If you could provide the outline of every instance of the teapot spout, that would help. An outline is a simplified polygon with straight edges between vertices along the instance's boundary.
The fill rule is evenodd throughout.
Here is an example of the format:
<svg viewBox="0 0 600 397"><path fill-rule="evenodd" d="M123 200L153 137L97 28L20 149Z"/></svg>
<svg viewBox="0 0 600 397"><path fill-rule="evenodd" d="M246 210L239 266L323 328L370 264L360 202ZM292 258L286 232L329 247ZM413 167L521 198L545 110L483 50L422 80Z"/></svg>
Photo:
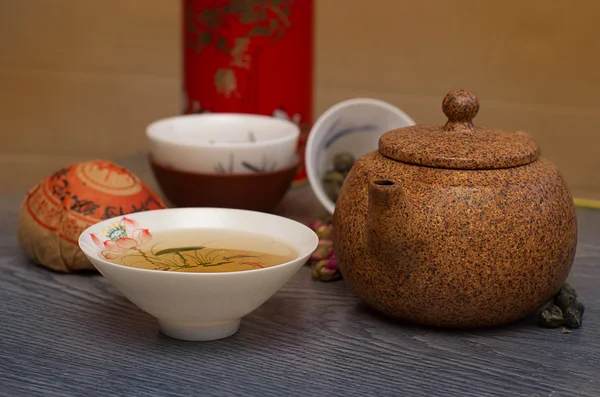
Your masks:
<svg viewBox="0 0 600 397"><path fill-rule="evenodd" d="M389 180L376 180L370 183L368 192L369 196L368 205L369 203L369 216L372 212L377 213L383 209L387 209L391 206L394 206L399 204L403 205L405 200L404 190L399 183Z"/></svg>
<svg viewBox="0 0 600 397"><path fill-rule="evenodd" d="M379 261L385 262L395 266L411 263L411 254L409 237L413 221L411 213L411 206L404 189L399 183L389 180L376 180L370 183L368 190L367 237L367 243L370 256Z"/></svg>

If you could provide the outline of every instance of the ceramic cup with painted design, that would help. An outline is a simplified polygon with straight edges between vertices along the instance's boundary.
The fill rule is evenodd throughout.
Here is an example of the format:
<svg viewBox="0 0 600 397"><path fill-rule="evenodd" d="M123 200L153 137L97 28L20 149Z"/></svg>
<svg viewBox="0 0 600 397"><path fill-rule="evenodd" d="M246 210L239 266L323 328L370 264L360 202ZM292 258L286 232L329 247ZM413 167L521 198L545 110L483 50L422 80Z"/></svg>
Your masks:
<svg viewBox="0 0 600 397"><path fill-rule="evenodd" d="M161 332L176 339L195 341L207 341L225 338L238 332L242 318L255 310L273 296L307 261L318 245L319 240L316 234L307 226L287 218L264 213L244 210L212 208L174 208L135 213L102 221L88 228L80 235L78 243L84 253L98 271L115 286L127 298L142 310L157 318ZM148 269L123 265L106 260L114 255L149 255L160 243L156 235L206 229L214 236L215 229L260 235L266 238L278 240L294 250L293 259L277 265L249 270L225 272L184 272ZM250 250L254 247L243 247Z"/></svg>
<svg viewBox="0 0 600 397"><path fill-rule="evenodd" d="M307 176L312 189L319 200L329 213L333 214L336 205L327 195L323 186L323 175L332 168L333 159L337 153L349 152L357 159L367 153L378 149L379 138L386 132L393 129L414 125L416 123L407 114L398 108L384 101L368 98L356 98L343 101L333 106L320 116L311 130L306 144L305 161Z"/></svg>
<svg viewBox="0 0 600 397"><path fill-rule="evenodd" d="M150 146L150 152L154 161L162 166L193 173L246 174L260 172L272 172L292 166L295 160L300 133L300 127L291 121L264 115L225 113L205 113L199 114L175 116L153 122L145 129Z"/></svg>

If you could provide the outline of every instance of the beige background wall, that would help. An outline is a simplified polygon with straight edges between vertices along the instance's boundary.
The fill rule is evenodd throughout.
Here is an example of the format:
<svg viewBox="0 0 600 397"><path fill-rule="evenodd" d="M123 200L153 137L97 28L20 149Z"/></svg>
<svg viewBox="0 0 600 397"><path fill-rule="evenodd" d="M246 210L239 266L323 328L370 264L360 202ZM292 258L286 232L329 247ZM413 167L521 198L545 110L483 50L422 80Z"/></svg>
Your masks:
<svg viewBox="0 0 600 397"><path fill-rule="evenodd" d="M475 92L481 98L481 110L476 122L508 129L524 129L536 138L544 154L561 168L576 196L600 199L600 29L600 2L593 0L506 0L501 2L464 0L316 0L315 111L317 115L339 100L355 96L371 96L389 101L405 110L418 122L444 122L439 103L447 91L461 87ZM154 119L180 113L180 0L104 0L100 2L73 0L0 0L0 191L27 188L52 171L71 162L98 157L111 158L145 149L144 126Z"/></svg>

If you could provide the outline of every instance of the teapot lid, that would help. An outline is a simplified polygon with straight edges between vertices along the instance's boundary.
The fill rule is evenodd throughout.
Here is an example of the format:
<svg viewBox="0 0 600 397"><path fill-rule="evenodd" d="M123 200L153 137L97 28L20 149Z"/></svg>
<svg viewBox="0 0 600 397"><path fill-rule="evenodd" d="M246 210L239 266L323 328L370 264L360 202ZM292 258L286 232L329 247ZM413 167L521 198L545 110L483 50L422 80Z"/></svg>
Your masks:
<svg viewBox="0 0 600 397"><path fill-rule="evenodd" d="M442 109L448 120L445 125L416 125L392 130L382 135L379 141L379 151L382 155L398 161L419 165L441 168L474 170L472 169L497 169L523 165L533 162L539 157L540 151L534 140L522 132L505 132L500 130L474 125L473 121L479 110L479 102L476 96L464 90L457 90L447 94L442 103Z"/></svg>

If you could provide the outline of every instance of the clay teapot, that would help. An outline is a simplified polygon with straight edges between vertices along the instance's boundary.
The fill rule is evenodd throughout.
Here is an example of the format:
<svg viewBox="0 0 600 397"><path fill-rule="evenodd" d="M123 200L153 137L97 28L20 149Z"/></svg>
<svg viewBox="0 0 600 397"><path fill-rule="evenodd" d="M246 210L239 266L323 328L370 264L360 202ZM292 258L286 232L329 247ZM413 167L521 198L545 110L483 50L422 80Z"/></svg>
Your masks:
<svg viewBox="0 0 600 397"><path fill-rule="evenodd" d="M577 223L573 199L562 176L553 164L540 156L539 148L532 138L521 132L511 133L475 125L473 121L479 110L479 100L469 92L458 90L448 94L441 104L448 121L443 125L416 125L390 131L381 136L378 150L362 156L352 168L341 190L334 212L334 245L337 261L344 279L360 298L373 308L395 318L422 325L444 327L484 327L509 323L530 315L557 293L567 277L574 259L577 240Z"/></svg>

